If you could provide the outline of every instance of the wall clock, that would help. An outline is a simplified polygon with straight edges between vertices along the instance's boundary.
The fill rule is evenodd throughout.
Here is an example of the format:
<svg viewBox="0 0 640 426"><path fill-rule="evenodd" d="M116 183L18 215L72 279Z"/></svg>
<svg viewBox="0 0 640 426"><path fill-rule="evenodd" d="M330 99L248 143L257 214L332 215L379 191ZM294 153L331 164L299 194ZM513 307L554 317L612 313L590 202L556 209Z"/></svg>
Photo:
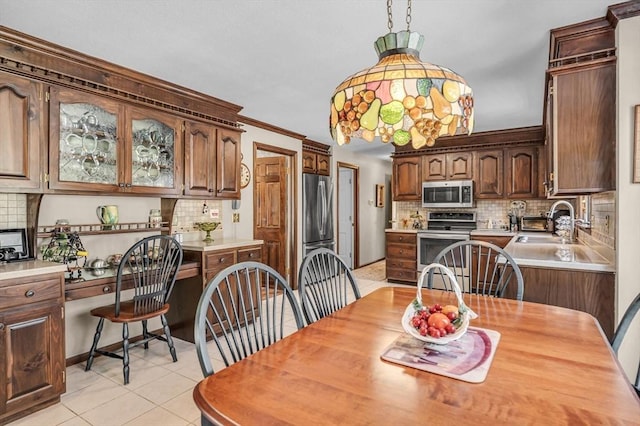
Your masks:
<svg viewBox="0 0 640 426"><path fill-rule="evenodd" d="M241 173L240 180L241 188L245 188L249 183L251 178L251 174L249 169L246 164L242 163L241 164Z"/></svg>

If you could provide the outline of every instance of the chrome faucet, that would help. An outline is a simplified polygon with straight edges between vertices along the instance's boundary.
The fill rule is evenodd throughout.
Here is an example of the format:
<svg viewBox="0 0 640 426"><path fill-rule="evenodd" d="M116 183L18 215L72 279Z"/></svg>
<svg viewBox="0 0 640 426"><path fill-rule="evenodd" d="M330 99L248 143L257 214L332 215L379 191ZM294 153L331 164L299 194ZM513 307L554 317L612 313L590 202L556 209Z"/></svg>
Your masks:
<svg viewBox="0 0 640 426"><path fill-rule="evenodd" d="M570 231L569 242L572 242L574 238L575 224L575 213L573 205L569 202L565 200L558 200L552 204L548 213L548 218L552 219L556 209L559 205L564 205L568 207L570 216Z"/></svg>

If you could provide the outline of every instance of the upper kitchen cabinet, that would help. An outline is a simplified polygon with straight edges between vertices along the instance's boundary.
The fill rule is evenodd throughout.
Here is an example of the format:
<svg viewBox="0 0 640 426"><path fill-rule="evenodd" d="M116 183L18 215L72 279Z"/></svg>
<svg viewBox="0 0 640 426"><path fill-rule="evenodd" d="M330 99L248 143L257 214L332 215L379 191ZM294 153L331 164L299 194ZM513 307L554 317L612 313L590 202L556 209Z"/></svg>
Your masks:
<svg viewBox="0 0 640 426"><path fill-rule="evenodd" d="M401 157L393 159L392 190L393 201L420 201L422 190L422 159L419 155L414 157Z"/></svg>
<svg viewBox="0 0 640 426"><path fill-rule="evenodd" d="M51 148L49 188L56 190L105 191L144 194L179 194L182 190L182 171L181 167L182 149L182 121L173 115L147 108L128 105L95 95L53 87L51 91L50 124L50 144Z"/></svg>
<svg viewBox="0 0 640 426"><path fill-rule="evenodd" d="M216 145L217 149L216 166L216 198L240 199L240 182L239 184L241 157L240 132L227 129L219 129L217 133L217 140Z"/></svg>
<svg viewBox="0 0 640 426"><path fill-rule="evenodd" d="M607 19L601 18L552 30L549 68L547 72L546 102L545 106L546 150L547 157L545 182L548 196L562 196L600 192L615 189L615 120L616 86L615 30Z"/></svg>
<svg viewBox="0 0 640 426"><path fill-rule="evenodd" d="M330 159L329 146L306 139L303 141L302 160L302 169L303 173L310 173L330 176L330 170L331 166Z"/></svg>
<svg viewBox="0 0 640 426"><path fill-rule="evenodd" d="M538 176L538 147L534 146L528 147L509 148L505 149L505 187L506 197L512 199L535 198L538 196L539 181Z"/></svg>
<svg viewBox="0 0 640 426"><path fill-rule="evenodd" d="M46 153L41 138L46 132L44 128L46 121L44 117L44 96L42 84L23 78L0 72L0 144L2 151L0 158L0 188L2 192L37 192L42 189L41 168L41 155Z"/></svg>
<svg viewBox="0 0 640 426"><path fill-rule="evenodd" d="M215 126L203 123L189 121L185 123L185 195L201 196L207 198L213 196L215 192L216 164L216 142L217 130Z"/></svg>
<svg viewBox="0 0 640 426"><path fill-rule="evenodd" d="M487 150L476 152L475 183L475 198L480 199L491 199L502 198L504 194L504 179L503 150Z"/></svg>
<svg viewBox="0 0 640 426"><path fill-rule="evenodd" d="M427 181L456 180L469 180L473 179L473 152L455 152L453 153L448 153L427 155L423 156L422 173L422 180Z"/></svg>

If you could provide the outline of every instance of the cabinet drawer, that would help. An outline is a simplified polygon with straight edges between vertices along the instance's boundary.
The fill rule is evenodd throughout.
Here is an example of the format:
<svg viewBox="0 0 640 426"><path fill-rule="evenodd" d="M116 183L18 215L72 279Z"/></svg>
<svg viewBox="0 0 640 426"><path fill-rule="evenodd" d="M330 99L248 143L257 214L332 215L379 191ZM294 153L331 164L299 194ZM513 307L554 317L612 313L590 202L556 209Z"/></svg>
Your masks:
<svg viewBox="0 0 640 426"><path fill-rule="evenodd" d="M34 303L46 300L62 298L62 286L60 277L50 277L50 278L19 284L0 287L0 309Z"/></svg>
<svg viewBox="0 0 640 426"><path fill-rule="evenodd" d="M513 237L511 236L473 236L472 239L475 240L487 242L494 244L502 248L504 248L509 242Z"/></svg>
<svg viewBox="0 0 640 426"><path fill-rule="evenodd" d="M386 239L387 243L398 243L413 244L417 244L417 234L413 233L386 233Z"/></svg>
<svg viewBox="0 0 640 426"><path fill-rule="evenodd" d="M417 271L413 270L398 269L392 268L386 268L387 280L398 280L412 282L417 282L417 278L418 274Z"/></svg>
<svg viewBox="0 0 640 426"><path fill-rule="evenodd" d="M219 272L223 269L236 263L236 253L234 249L229 251L211 253L205 255L205 275L207 281L215 276Z"/></svg>
<svg viewBox="0 0 640 426"><path fill-rule="evenodd" d="M387 252L386 256L389 258L400 258L408 260L412 260L417 261L417 249L415 245L401 244L387 244Z"/></svg>
<svg viewBox="0 0 640 426"><path fill-rule="evenodd" d="M397 269L417 270L417 260L402 259L392 258L386 258L386 268Z"/></svg>
<svg viewBox="0 0 640 426"><path fill-rule="evenodd" d="M238 262L248 261L252 261L261 262L262 260L262 247L254 247L256 248L251 248L238 250Z"/></svg>

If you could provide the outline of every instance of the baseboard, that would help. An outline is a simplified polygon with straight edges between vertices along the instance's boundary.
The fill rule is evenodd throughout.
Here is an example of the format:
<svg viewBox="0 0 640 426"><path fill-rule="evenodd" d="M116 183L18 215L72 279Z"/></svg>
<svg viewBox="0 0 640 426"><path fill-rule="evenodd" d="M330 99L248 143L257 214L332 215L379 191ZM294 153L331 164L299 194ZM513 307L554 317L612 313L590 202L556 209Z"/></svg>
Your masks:
<svg viewBox="0 0 640 426"><path fill-rule="evenodd" d="M385 258L384 257L379 259L363 265L359 265L357 269L359 269L379 262L385 260Z"/></svg>

